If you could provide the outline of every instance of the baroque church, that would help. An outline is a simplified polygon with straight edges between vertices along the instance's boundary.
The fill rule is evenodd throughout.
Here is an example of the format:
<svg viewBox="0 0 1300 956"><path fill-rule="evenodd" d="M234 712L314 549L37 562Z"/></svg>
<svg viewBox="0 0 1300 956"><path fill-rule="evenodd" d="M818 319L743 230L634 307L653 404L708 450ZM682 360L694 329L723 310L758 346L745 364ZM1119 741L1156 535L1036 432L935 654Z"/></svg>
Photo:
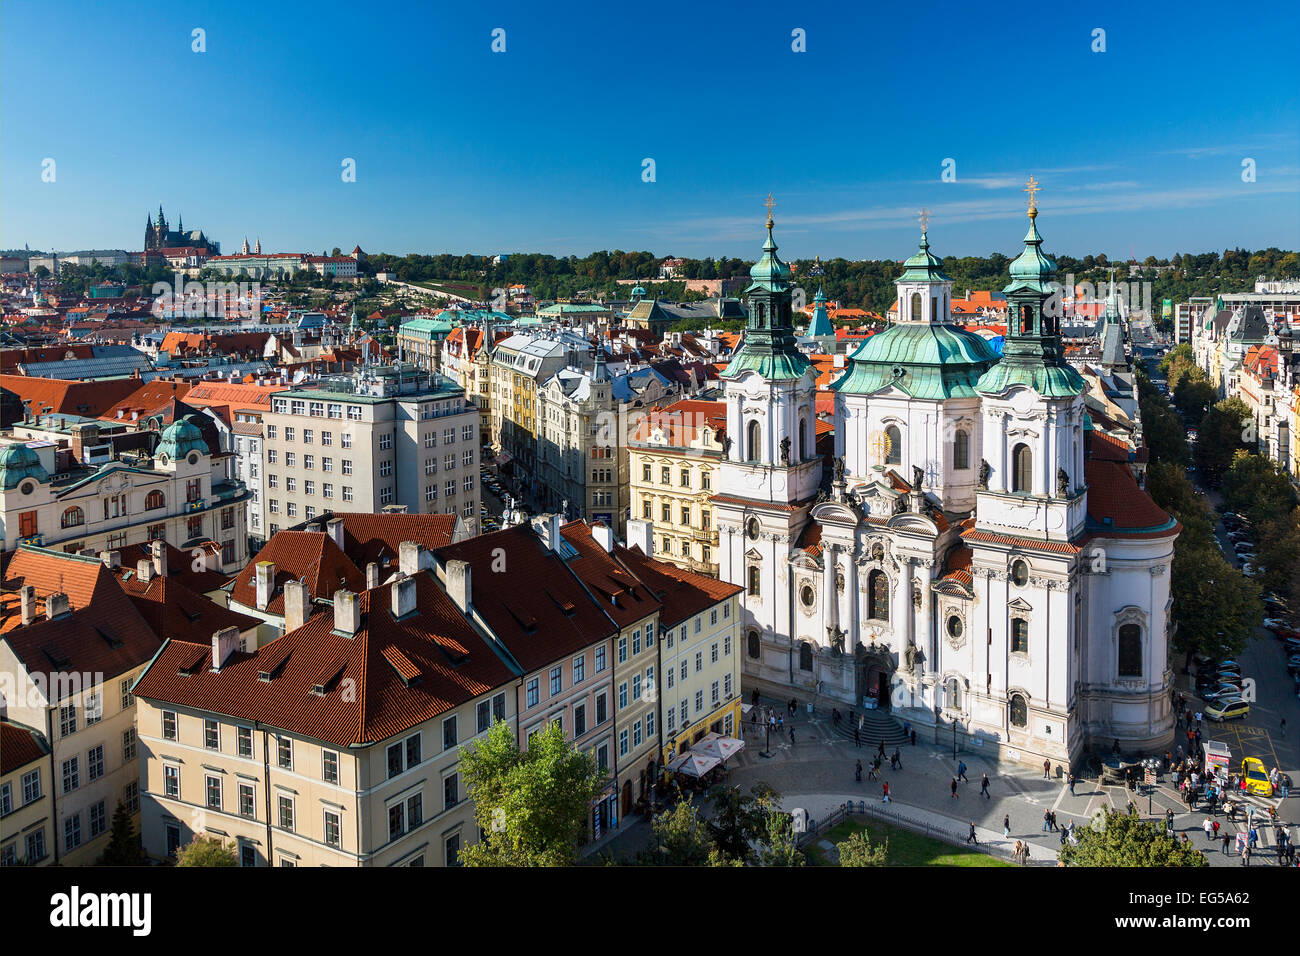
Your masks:
<svg viewBox="0 0 1300 956"><path fill-rule="evenodd" d="M177 230L171 231L160 206L156 224L151 215L147 215L146 228L143 248L145 252L167 248L193 247L201 249L210 255L220 255L220 244L210 241L200 229L187 232L183 229L183 216L179 222Z"/></svg>
<svg viewBox="0 0 1300 956"><path fill-rule="evenodd" d="M815 448L816 370L795 345L789 267L777 255L770 206L763 255L750 271L748 328L724 375L728 438L715 494L721 579L742 586L746 686L828 707L887 709L921 727L958 728L973 746L997 748L1007 760L1071 762L1086 749L1109 751L1116 740L1125 752L1163 748L1172 738L1170 639L1170 568L1179 525L1140 488L1128 462L1093 435L1081 376L1066 361L1053 296L1056 265L1043 251L1032 191L1023 250L1010 266L1008 332L1001 356L982 338L952 322L950 282L930 248L923 221L919 248L897 281L899 319L860 345L834 384L834 459L829 468Z"/></svg>

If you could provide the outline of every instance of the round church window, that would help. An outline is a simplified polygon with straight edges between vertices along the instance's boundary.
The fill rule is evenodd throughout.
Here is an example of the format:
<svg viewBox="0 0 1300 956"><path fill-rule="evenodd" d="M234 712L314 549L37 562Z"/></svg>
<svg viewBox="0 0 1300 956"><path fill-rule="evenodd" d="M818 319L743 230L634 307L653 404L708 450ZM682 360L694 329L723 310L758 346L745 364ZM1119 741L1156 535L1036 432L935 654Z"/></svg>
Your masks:
<svg viewBox="0 0 1300 956"><path fill-rule="evenodd" d="M813 607L815 600L815 593L813 588L809 585L804 585L800 591L800 598L803 605L809 608Z"/></svg>
<svg viewBox="0 0 1300 956"><path fill-rule="evenodd" d="M1011 577L1014 584L1019 587L1023 587L1028 582L1028 565L1022 560L1018 560L1013 563L1011 570Z"/></svg>
<svg viewBox="0 0 1300 956"><path fill-rule="evenodd" d="M748 537L752 540L757 540L760 532L760 524L757 518L750 518L746 527Z"/></svg>
<svg viewBox="0 0 1300 956"><path fill-rule="evenodd" d="M951 637L956 638L961 636L963 629L963 625L960 617L953 615L948 618L947 625L947 631Z"/></svg>

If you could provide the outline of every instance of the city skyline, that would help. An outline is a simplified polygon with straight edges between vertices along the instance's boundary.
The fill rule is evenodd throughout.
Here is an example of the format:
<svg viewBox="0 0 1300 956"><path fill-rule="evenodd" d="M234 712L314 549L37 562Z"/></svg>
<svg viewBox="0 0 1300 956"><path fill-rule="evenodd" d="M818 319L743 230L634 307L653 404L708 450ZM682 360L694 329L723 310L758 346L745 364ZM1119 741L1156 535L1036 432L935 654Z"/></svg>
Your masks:
<svg viewBox="0 0 1300 956"><path fill-rule="evenodd" d="M652 21L615 9L562 18L510 3L487 14L403 7L381 22L342 20L348 9L325 4L311 21L244 3L187 13L156 4L129 21L89 4L67 3L55 31L36 8L6 8L0 102L11 128L33 131L0 143L0 247L40 249L137 248L143 212L164 208L235 252L246 234L269 251L313 251L334 246L404 254L537 252L581 256L600 249L649 250L658 255L751 257L767 193L775 193L784 256L889 260L907 255L921 206L930 209L936 253L962 256L1014 251L1023 229L1023 182L1032 173L1042 184L1052 252L1128 259L1231 248L1300 247L1300 71L1286 55L1284 40L1300 14L1275 11L1272 30L1232 17L1215 22L1215 39L1226 49L1248 49L1227 84L1220 73L1187 66L1206 29L1171 4L1140 12L1103 4L1083 16L1021 4L995 16L934 4L939 29L923 28L910 11L833 11L746 7L747 16L661 5ZM85 92L102 84L103 51L114 51L112 84L150 96L91 104ZM355 160L355 182L342 181L347 159ZM642 181L646 158L654 161L654 182ZM1253 160L1254 182L1242 181L1246 159ZM1021 46L1026 23L1035 44ZM65 121L49 123L53 103Z"/></svg>

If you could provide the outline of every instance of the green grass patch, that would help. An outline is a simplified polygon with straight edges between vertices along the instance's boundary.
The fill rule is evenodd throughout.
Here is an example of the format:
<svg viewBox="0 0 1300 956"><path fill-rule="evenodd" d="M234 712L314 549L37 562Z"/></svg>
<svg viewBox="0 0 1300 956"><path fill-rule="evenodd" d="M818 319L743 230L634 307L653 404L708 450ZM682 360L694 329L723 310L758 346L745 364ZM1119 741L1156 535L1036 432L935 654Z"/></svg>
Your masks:
<svg viewBox="0 0 1300 956"><path fill-rule="evenodd" d="M971 848L955 846L944 841L879 821L861 817L854 817L839 823L815 839L805 850L810 865L838 865L827 861L825 852L818 844L822 839L836 845L855 832L866 830L873 845L888 840L888 866L1005 867L1013 865Z"/></svg>

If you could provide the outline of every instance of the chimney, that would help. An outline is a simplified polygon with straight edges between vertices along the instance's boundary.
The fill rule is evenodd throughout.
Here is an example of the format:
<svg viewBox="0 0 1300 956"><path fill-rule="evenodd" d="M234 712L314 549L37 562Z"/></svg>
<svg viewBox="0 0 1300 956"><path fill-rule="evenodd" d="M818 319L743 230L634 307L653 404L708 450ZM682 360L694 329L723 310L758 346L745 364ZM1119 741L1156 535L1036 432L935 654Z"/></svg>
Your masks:
<svg viewBox="0 0 1300 956"><path fill-rule="evenodd" d="M25 585L20 588L21 618L22 624L27 625L31 624L35 619L36 611L35 588L31 585Z"/></svg>
<svg viewBox="0 0 1300 956"><path fill-rule="evenodd" d="M166 543L162 540L156 539L150 542L150 547L152 558L153 571L156 576L165 577L168 572L166 558ZM206 553L204 556L206 562Z"/></svg>
<svg viewBox="0 0 1300 956"><path fill-rule="evenodd" d="M276 567L274 562L263 561L256 564L255 569L256 608L265 612L274 593L274 584Z"/></svg>
<svg viewBox="0 0 1300 956"><path fill-rule="evenodd" d="M627 521L627 547L640 547L643 553L648 557L653 555L653 527L651 523L640 519L632 519Z"/></svg>
<svg viewBox="0 0 1300 956"><path fill-rule="evenodd" d="M558 513L539 515L533 522L534 530L538 533L548 550L555 552L559 544L561 518Z"/></svg>
<svg viewBox="0 0 1300 956"><path fill-rule="evenodd" d="M304 625L308 617L310 598L307 586L302 581L291 581L284 584L285 606L285 633L290 632Z"/></svg>
<svg viewBox="0 0 1300 956"><path fill-rule="evenodd" d="M142 558L137 561L136 571L138 580L142 583L148 584L153 576L153 568L152 561L147 558Z"/></svg>
<svg viewBox="0 0 1300 956"><path fill-rule="evenodd" d="M68 595L63 592L54 592L47 596L46 601L46 606L47 618L52 621L68 614L71 610Z"/></svg>
<svg viewBox="0 0 1300 956"><path fill-rule="evenodd" d="M391 588L391 610L394 617L399 620L416 611L416 583L414 578L402 575L395 579Z"/></svg>
<svg viewBox="0 0 1300 956"><path fill-rule="evenodd" d="M591 534L594 540L607 552L612 552L614 539L613 530L602 523L598 523L591 526Z"/></svg>
<svg viewBox="0 0 1300 956"><path fill-rule="evenodd" d="M431 566L431 554L414 542L404 541L399 545L399 568L402 573L408 575L413 575L422 569L426 569Z"/></svg>
<svg viewBox="0 0 1300 956"><path fill-rule="evenodd" d="M118 550L101 552L100 557L104 566L110 569L118 569L121 565L121 555Z"/></svg>
<svg viewBox="0 0 1300 956"><path fill-rule="evenodd" d="M329 520L326 524L326 529L329 535L334 542L341 550L344 549L344 523L342 519L336 517Z"/></svg>
<svg viewBox="0 0 1300 956"><path fill-rule="evenodd" d="M233 651L239 647L240 641L240 633L237 627L231 626L214 633L212 637L212 668L213 673L219 673Z"/></svg>
<svg viewBox="0 0 1300 956"><path fill-rule="evenodd" d="M366 565L365 573L366 579L366 589L370 590L379 586L380 580L380 574L379 567L376 562L371 562Z"/></svg>
<svg viewBox="0 0 1300 956"><path fill-rule="evenodd" d="M452 559L447 562L446 569L446 587L448 595L462 612L468 615L472 601L472 585L471 566L467 561Z"/></svg>
<svg viewBox="0 0 1300 956"><path fill-rule="evenodd" d="M334 595L334 632L351 637L360 629L360 608L357 594L341 587Z"/></svg>

